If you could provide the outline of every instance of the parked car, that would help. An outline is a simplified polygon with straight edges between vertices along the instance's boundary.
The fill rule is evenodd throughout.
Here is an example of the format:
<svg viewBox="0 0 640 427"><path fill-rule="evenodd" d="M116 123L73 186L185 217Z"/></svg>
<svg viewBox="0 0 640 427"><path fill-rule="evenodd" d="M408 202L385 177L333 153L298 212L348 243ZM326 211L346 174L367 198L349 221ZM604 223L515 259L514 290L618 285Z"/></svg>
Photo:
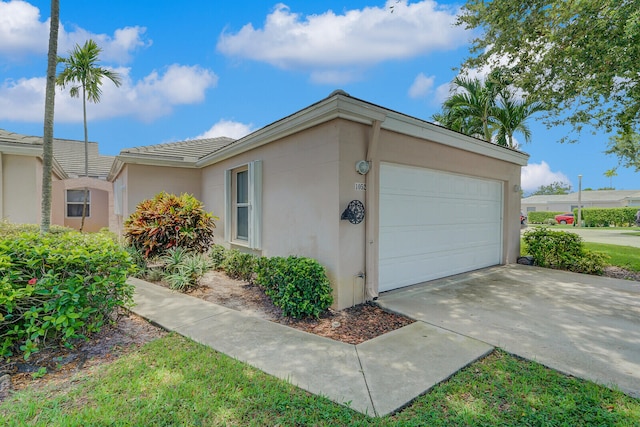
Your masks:
<svg viewBox="0 0 640 427"><path fill-rule="evenodd" d="M574 222L574 214L572 213L565 213L560 215L556 215L555 218L556 222L560 224L573 224Z"/></svg>

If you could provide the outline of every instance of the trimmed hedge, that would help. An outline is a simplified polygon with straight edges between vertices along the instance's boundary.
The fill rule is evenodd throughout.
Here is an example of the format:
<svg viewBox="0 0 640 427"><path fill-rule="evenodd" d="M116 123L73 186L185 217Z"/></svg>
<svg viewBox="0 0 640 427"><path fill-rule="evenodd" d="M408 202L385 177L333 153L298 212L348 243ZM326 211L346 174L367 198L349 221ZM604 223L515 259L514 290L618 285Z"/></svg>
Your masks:
<svg viewBox="0 0 640 427"><path fill-rule="evenodd" d="M635 217L636 213L640 207L620 207L618 208L582 208L581 216L585 226L590 227L603 227L616 226L620 227L631 226L635 226ZM573 211L575 216L577 219L577 208Z"/></svg>
<svg viewBox="0 0 640 427"><path fill-rule="evenodd" d="M282 309L284 316L299 318L311 316L316 318L333 303L332 289L323 266L313 259L301 257L292 256L285 258L281 257L263 258L258 259L255 283L264 288L265 292L272 300L274 304Z"/></svg>
<svg viewBox="0 0 640 427"><path fill-rule="evenodd" d="M527 212L528 222L530 224L547 224L549 219L555 224L555 216L566 212L559 212L537 211Z"/></svg>
<svg viewBox="0 0 640 427"><path fill-rule="evenodd" d="M134 269L130 256L107 234L82 234L75 232L65 232L43 235L31 232L7 232L0 240L0 357L8 357L17 353L22 353L25 359L50 342L70 346L75 339L83 338L101 328L117 308L129 306L132 302L133 287L126 283L127 277Z"/></svg>
<svg viewBox="0 0 640 427"><path fill-rule="evenodd" d="M565 270L582 273L598 275L602 275L606 264L607 256L601 253L588 251L584 248L582 238L578 235L573 233L561 231L553 231L542 227L525 232L523 238L526 248L526 252L533 257L535 265L542 267Z"/></svg>

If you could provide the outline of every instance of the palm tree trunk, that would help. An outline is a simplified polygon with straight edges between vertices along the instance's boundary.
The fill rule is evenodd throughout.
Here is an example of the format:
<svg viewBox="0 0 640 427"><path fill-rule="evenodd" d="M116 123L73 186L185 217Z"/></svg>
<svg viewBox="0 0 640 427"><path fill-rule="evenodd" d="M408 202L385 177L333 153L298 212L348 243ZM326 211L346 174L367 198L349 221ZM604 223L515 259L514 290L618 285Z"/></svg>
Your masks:
<svg viewBox="0 0 640 427"><path fill-rule="evenodd" d="M50 27L45 99L44 129L43 134L43 162L42 183L41 216L41 225L40 229L42 233L48 233L50 229L51 215L51 191L53 151L54 118L55 96L57 55L59 21L59 0L51 0L51 6Z"/></svg>
<svg viewBox="0 0 640 427"><path fill-rule="evenodd" d="M86 102L85 83L83 80L82 85L83 107L84 135L85 161L85 177L88 178L89 174L88 145L88 131L87 127L86 106ZM82 215L80 228L80 232L83 232L84 228L85 220L86 216L88 193L88 188L84 186L84 193Z"/></svg>

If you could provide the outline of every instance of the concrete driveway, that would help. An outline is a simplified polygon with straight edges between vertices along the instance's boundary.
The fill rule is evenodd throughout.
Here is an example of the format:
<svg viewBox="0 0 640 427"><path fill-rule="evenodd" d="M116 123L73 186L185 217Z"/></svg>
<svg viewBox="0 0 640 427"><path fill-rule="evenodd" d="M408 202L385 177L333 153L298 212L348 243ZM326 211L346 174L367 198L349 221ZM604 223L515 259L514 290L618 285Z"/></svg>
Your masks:
<svg viewBox="0 0 640 427"><path fill-rule="evenodd" d="M609 386L614 386L635 397L640 398L640 283L520 265L510 265L485 269L381 294L378 301L381 306L435 326L490 344L527 359L536 361L559 371Z"/></svg>

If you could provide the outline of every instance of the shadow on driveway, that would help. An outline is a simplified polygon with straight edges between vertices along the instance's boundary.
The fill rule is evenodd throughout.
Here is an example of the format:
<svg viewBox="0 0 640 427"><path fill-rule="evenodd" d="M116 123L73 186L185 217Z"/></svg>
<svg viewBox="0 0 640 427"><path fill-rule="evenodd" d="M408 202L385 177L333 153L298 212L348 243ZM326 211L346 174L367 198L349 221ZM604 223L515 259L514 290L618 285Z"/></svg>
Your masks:
<svg viewBox="0 0 640 427"><path fill-rule="evenodd" d="M640 398L640 283L520 265L511 265L490 268L384 293L377 299L380 305L388 309L445 329L485 342L527 359L536 361L559 371L605 385L616 387L635 398Z"/></svg>

